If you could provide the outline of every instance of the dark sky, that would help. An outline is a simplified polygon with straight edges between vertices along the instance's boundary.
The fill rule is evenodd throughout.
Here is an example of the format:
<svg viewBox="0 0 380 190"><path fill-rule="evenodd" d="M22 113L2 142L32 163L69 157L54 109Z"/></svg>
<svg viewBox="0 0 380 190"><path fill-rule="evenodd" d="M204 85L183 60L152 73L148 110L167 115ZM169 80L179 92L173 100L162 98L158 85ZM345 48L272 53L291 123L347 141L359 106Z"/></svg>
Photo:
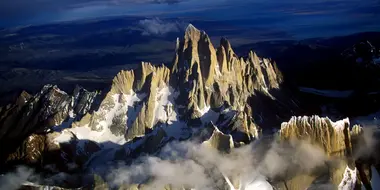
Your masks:
<svg viewBox="0 0 380 190"><path fill-rule="evenodd" d="M264 25L267 27L280 28L284 30L301 29L312 34L316 30L325 30L337 31L342 30L363 31L380 30L380 0L314 0L310 1L306 0L2 0L0 3L0 27L10 27L22 25L37 24L43 24L53 22L66 21L107 16L122 15L154 16L159 18L172 17L183 17L204 20L217 20L224 21L228 20L232 21L245 19L247 27Z"/></svg>

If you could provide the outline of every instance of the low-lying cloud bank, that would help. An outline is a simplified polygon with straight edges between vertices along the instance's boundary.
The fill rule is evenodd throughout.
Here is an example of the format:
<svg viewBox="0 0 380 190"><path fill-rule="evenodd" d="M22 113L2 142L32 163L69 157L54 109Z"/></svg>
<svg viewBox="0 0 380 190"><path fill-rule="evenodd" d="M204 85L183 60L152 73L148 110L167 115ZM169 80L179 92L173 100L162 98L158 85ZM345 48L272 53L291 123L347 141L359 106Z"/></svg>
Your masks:
<svg viewBox="0 0 380 190"><path fill-rule="evenodd" d="M33 180L37 181L37 179L38 177L34 175L34 171L27 167L21 166L17 168L16 169L16 170L5 175L1 175L0 178L0 190L16 190L20 188L22 184L28 181L29 180Z"/></svg>
<svg viewBox="0 0 380 190"><path fill-rule="evenodd" d="M328 160L324 153L321 149L306 142L296 142L288 144L281 144L276 142L250 145L234 149L228 154L219 152L214 149L204 145L191 142L177 142L171 143L164 147L160 154L156 156L147 156L139 160L130 166L124 166L120 165L111 169L112 172L106 176L106 180L113 186L137 184L146 184L145 189L159 189L169 184L174 188L187 187L208 190L217 189L234 184L240 184L240 189L244 190L255 189L273 189L269 182L277 178L290 177L294 174L301 172L309 172L316 168L324 165Z"/></svg>
<svg viewBox="0 0 380 190"><path fill-rule="evenodd" d="M108 166L100 165L94 169L95 173L101 174L111 187L119 187L125 185L144 184L144 189L150 190L161 189L168 185L174 188L188 187L200 190L204 190L225 189L225 187L232 189L236 188L240 190L267 190L272 189L276 182L289 180L296 175L304 173L312 173L319 169L326 170L326 167L334 167L335 162L334 158L328 158L325 153L320 147L313 145L306 141L302 141L280 142L276 140L263 138L241 147L232 149L229 153L220 152L213 148L207 143L200 143L192 141L179 142L177 141L172 142L163 147L160 152L153 156L148 155L137 158L134 163L128 165L121 163L116 165ZM9 190L17 189L26 181L47 183L48 179L42 180L31 169L24 167L19 167L14 171L0 177L0 190L5 189ZM363 134L364 142L362 142L353 155L355 159L368 156L371 152L375 151L376 144L375 131L371 129L364 129ZM311 185L310 189L333 189L337 187L327 181L316 181Z"/></svg>

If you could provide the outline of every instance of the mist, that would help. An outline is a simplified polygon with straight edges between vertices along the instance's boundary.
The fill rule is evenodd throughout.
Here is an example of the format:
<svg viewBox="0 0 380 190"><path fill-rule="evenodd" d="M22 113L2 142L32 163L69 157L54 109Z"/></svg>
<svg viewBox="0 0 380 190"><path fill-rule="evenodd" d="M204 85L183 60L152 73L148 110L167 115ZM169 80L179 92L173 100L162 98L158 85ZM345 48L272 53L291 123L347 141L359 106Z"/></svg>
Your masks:
<svg viewBox="0 0 380 190"><path fill-rule="evenodd" d="M146 156L138 160L133 164L128 166L120 164L117 167L111 168L106 177L106 179L111 186L117 187L123 185L141 184L144 183L144 189L155 189L162 188L169 184L174 188L188 187L205 190L218 189L228 186L231 188L233 184L240 185L239 189L245 190L254 189L273 189L269 182L279 178L287 177L291 177L302 172L310 172L316 168L324 165L328 160L322 149L304 141L296 141L288 143L280 143L275 141L255 143L238 148L232 149L230 153L222 153L207 145L191 142L172 142L167 145L155 156Z"/></svg>
<svg viewBox="0 0 380 190"><path fill-rule="evenodd" d="M8 174L2 175L0 177L0 190L16 190L20 188L22 184L28 181L28 180L37 181L38 177L34 174L34 170L24 166L20 166L16 168L15 171L7 173Z"/></svg>
<svg viewBox="0 0 380 190"><path fill-rule="evenodd" d="M379 133L378 129L374 126L364 126L363 128L362 126L362 131L361 135L357 141L355 146L354 147L354 153L353 157L356 159L362 158L363 159L367 159L371 157L371 156L375 156L372 154L377 151L378 141L378 137Z"/></svg>

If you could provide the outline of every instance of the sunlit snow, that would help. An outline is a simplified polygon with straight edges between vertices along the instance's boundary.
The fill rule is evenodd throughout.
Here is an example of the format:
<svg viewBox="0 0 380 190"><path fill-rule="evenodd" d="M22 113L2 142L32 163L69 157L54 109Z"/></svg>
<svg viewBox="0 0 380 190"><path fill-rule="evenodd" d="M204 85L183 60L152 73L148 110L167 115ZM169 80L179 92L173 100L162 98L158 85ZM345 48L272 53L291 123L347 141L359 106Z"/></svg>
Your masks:
<svg viewBox="0 0 380 190"><path fill-rule="evenodd" d="M346 119L335 121L337 122L332 122L332 126L337 130L341 130L340 131L344 130L345 126L345 124L348 124L349 126L350 123L348 118L344 118Z"/></svg>
<svg viewBox="0 0 380 190"><path fill-rule="evenodd" d="M229 187L229 190L273 190L273 188L270 184L265 178L264 176L260 175L255 176L255 177L253 180L243 181L240 180L240 186L237 188L234 187L229 179L224 175L226 181Z"/></svg>
<svg viewBox="0 0 380 190"><path fill-rule="evenodd" d="M79 140L89 140L94 141L100 143L106 142L110 142L115 143L121 145L127 142L126 141L123 135L119 136L114 135L110 130L109 127L112 123L112 120L116 117L120 115L125 118L125 122L128 119L127 116L128 107L133 107L134 103L140 101L140 99L138 95L132 91L129 95L122 94L116 94L112 96L112 98L114 105L110 110L106 110L102 109L95 113L103 117L99 117L104 120L99 121L99 125L95 128L101 128L102 130L97 131L91 129L88 125L72 128L67 129L59 136L55 140L62 143L66 140L69 140L66 133L70 132L74 133ZM123 101L119 100L122 95ZM139 96L144 96L143 94Z"/></svg>
<svg viewBox="0 0 380 190"><path fill-rule="evenodd" d="M356 181L357 171L356 167L355 169L351 169L347 166L342 180L338 187L339 190L353 190L355 187Z"/></svg>

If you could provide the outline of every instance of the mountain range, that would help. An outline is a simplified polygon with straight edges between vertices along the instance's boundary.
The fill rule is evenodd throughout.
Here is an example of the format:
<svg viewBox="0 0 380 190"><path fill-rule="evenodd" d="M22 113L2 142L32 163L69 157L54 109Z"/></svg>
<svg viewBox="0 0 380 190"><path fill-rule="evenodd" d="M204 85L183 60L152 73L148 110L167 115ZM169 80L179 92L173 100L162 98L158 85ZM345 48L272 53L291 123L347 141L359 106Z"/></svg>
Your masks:
<svg viewBox="0 0 380 190"><path fill-rule="evenodd" d="M78 86L70 93L64 92L54 85L45 85L36 95L23 91L16 101L0 108L0 144L5 146L0 149L0 168L5 174L0 180L5 188L37 189L42 188L69 189L220 189L236 190L269 189L376 189L377 174L380 170L377 139L379 134L373 120L361 116L378 111L377 96L372 94L377 88L374 81L367 82L370 87L355 86L352 90L354 94L345 99L331 95L332 91L301 87L301 92L283 74L274 59L260 57L253 50L243 57L237 56L227 38L221 38L219 46L214 46L208 35L190 24L186 29L184 37L176 40L174 57L170 65L160 65L143 62L134 69L119 71L108 88L90 91ZM376 63L377 49L371 49L370 61L365 53L358 51L360 44L345 51L346 62L363 71L355 77L368 76L359 80L361 84L376 77ZM318 70L320 78L324 77L324 69ZM34 170L26 170L18 165L25 165ZM349 104L363 107L341 106Z"/></svg>

